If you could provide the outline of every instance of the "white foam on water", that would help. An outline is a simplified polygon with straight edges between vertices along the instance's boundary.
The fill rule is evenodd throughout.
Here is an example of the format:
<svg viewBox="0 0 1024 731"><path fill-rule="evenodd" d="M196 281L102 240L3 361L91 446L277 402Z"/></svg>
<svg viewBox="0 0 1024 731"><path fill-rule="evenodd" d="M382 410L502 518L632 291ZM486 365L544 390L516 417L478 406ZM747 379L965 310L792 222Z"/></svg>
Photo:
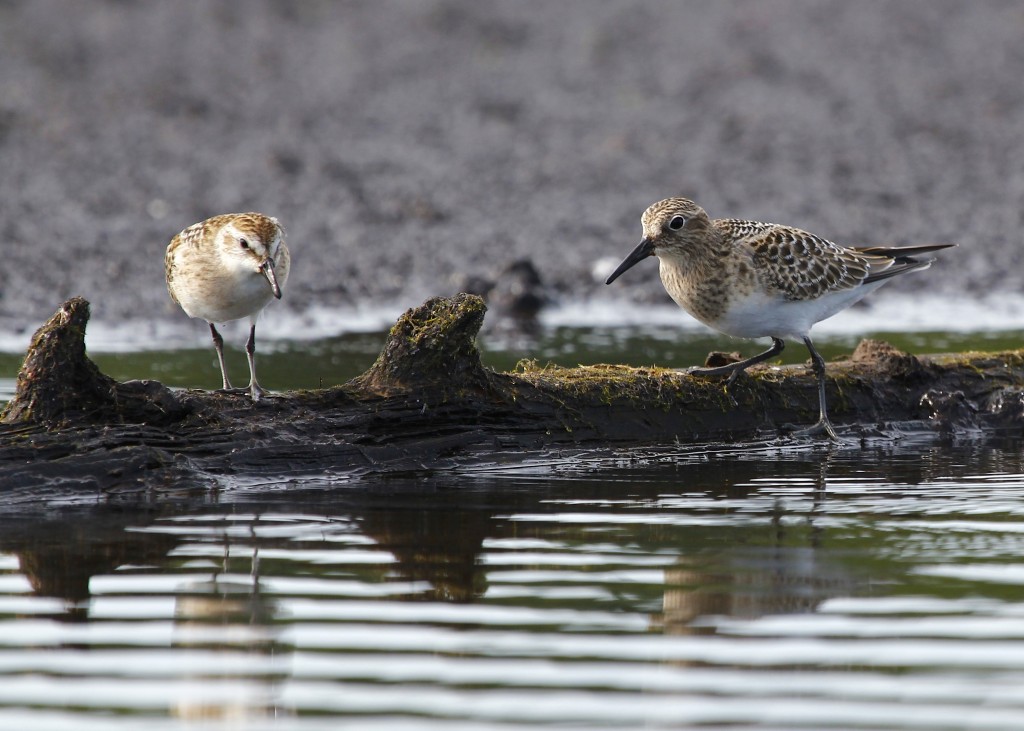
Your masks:
<svg viewBox="0 0 1024 731"><path fill-rule="evenodd" d="M1024 295L998 294L980 300L955 298L933 294L917 296L905 295L877 296L864 306L856 306L814 326L815 335L852 335L881 332L991 332L1024 330ZM347 334L385 332L411 304L388 302L338 308L316 307L300 312L274 307L261 316L257 331L259 339L266 341L297 342L318 340ZM683 332L706 333L710 330L673 305L649 305L606 298L568 301L544 310L539 318L544 327L585 327L592 328L671 327ZM204 348L209 345L209 333L203 322L182 318L175 319L91 320L85 341L90 352L124 352ZM24 353L33 331L0 321L0 352ZM219 327L228 341L244 343L249 321L242 320Z"/></svg>
<svg viewBox="0 0 1024 731"><path fill-rule="evenodd" d="M917 296L906 295L876 296L868 302L853 307L815 325L814 334L846 335L870 332L998 332L1024 329L1024 296L1015 294L998 294L978 300L954 298L932 294ZM597 327L676 326L685 331L705 332L710 330L674 305L643 305L630 302L603 299L569 302L542 312L541 321L546 326Z"/></svg>

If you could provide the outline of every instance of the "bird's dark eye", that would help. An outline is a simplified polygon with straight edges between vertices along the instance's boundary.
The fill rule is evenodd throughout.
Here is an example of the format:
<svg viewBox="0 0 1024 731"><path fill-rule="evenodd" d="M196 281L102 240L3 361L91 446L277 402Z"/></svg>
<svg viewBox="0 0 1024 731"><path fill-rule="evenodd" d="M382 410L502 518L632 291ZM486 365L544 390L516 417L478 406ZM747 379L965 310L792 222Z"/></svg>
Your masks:
<svg viewBox="0 0 1024 731"><path fill-rule="evenodd" d="M668 225L671 230L676 231L682 228L686 223L686 219L682 216L674 216L670 221Z"/></svg>
<svg viewBox="0 0 1024 731"><path fill-rule="evenodd" d="M249 244L246 238L240 238L239 241L240 246L244 249L249 249Z"/></svg>

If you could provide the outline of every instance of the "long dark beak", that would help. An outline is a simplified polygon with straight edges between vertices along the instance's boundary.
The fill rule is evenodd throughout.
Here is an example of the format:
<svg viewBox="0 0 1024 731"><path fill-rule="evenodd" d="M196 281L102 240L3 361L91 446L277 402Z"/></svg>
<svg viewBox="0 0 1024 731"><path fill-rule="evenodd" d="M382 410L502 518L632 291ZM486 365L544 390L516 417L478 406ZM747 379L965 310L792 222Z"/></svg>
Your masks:
<svg viewBox="0 0 1024 731"><path fill-rule="evenodd" d="M654 254L654 245L652 240L645 236L641 241L634 249L619 265L606 280L606 284L610 284L622 274L644 259Z"/></svg>
<svg viewBox="0 0 1024 731"><path fill-rule="evenodd" d="M273 258L269 257L260 265L260 272L265 276L271 287L275 298L280 299L282 296L282 292L278 283L274 267L276 266Z"/></svg>

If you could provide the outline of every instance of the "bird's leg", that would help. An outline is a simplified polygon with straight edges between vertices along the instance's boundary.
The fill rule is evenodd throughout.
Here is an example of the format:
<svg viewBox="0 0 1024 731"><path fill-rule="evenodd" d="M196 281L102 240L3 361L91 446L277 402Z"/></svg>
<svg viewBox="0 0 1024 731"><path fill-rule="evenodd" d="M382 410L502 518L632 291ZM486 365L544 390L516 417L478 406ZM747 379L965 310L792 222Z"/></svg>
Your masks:
<svg viewBox="0 0 1024 731"><path fill-rule="evenodd" d="M228 393L244 393L247 389L240 389L232 387L227 373L223 349L223 338L215 327L214 323L210 322L209 324L222 376L222 387L221 392Z"/></svg>
<svg viewBox="0 0 1024 731"><path fill-rule="evenodd" d="M255 321L251 325L249 338L246 343L246 350L248 363L250 371L250 377L249 390L252 400L256 403L266 393L260 386L257 381L255 369Z"/></svg>
<svg viewBox="0 0 1024 731"><path fill-rule="evenodd" d="M232 390L232 386L229 379L226 367L223 349L223 338L217 330L213 322L209 322L209 325L221 372L223 385L222 390L228 392Z"/></svg>
<svg viewBox="0 0 1024 731"><path fill-rule="evenodd" d="M783 339L772 337L773 344L768 350L745 360L713 368L693 368L688 371L693 375L708 376L729 375L726 386L732 385L741 372L751 366L769 359L781 353L785 345Z"/></svg>
<svg viewBox="0 0 1024 731"><path fill-rule="evenodd" d="M809 337L805 336L803 341L811 356L813 370L817 378L819 397L819 420L813 427L796 432L799 435L815 435L824 432L833 441L840 441L827 415L825 384L825 364L823 359L814 347Z"/></svg>

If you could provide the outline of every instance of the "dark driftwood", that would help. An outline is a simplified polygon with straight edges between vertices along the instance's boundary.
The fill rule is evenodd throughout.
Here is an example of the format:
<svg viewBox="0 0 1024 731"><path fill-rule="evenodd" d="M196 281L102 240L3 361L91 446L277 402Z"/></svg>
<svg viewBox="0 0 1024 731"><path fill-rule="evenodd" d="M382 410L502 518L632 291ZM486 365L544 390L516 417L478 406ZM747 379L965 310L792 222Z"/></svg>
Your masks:
<svg viewBox="0 0 1024 731"><path fill-rule="evenodd" d="M435 298L404 314L395 325L379 358L365 374L338 388L284 393L253 405L247 397L200 391L173 391L153 381L116 382L101 373L85 354L84 335L90 309L85 299L69 299L35 335L18 378L16 396L0 415L0 485L12 499L19 493L30 499L52 488L114 493L173 489L306 475L324 477L449 469L512 462L554 447L589 448L675 442L687 443L784 435L791 424L808 425L817 418L816 384L808 366L759 367L740 377L726 393L722 380L694 377L673 370L604 365L569 368L523 364L516 373L496 373L482 366L475 342L486 308L478 296L460 295L449 299ZM973 429L1019 428L1023 417L1024 355L1021 351L916 358L877 341L863 341L850 359L829 364L828 396L834 420L853 438L910 428L944 434Z"/></svg>

